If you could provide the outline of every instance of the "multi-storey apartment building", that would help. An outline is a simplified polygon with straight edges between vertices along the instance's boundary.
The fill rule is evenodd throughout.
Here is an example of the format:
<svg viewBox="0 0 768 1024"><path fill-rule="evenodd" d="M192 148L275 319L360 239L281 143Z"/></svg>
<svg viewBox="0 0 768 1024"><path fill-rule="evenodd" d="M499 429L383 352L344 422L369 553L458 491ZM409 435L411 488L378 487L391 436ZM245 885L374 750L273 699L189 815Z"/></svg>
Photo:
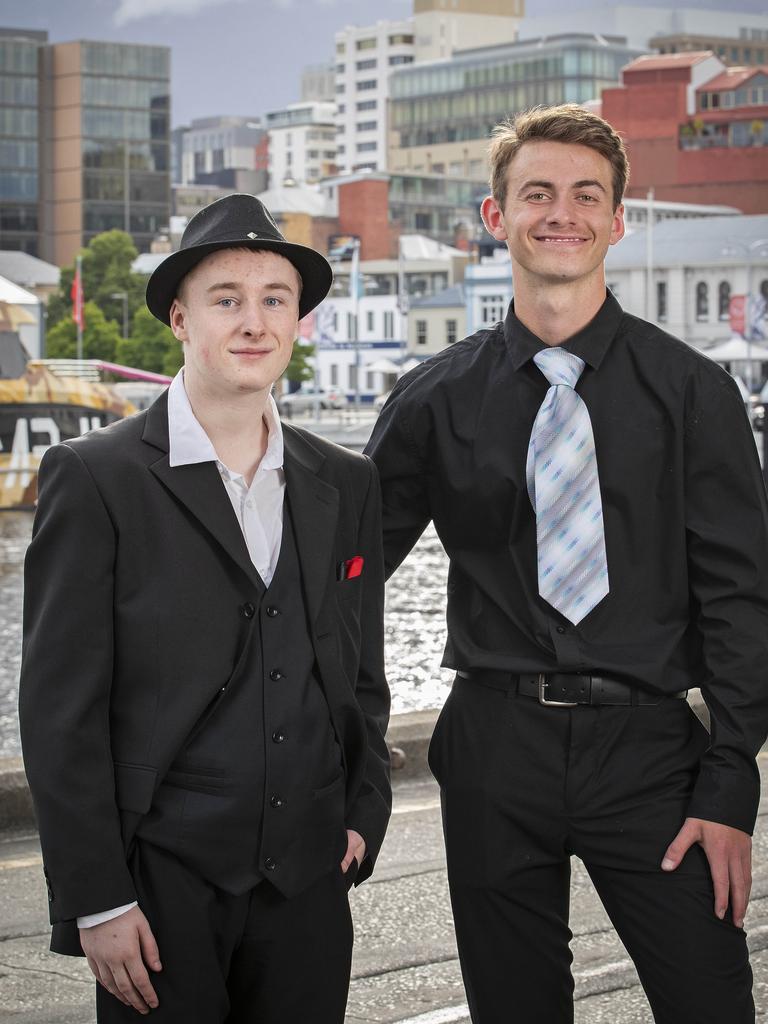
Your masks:
<svg viewBox="0 0 768 1024"><path fill-rule="evenodd" d="M373 26L361 27L349 26L336 33L336 127L337 163L341 173L351 173L362 170L386 170L387 148L387 100L389 93L389 79L392 69L412 63L414 56L414 33L412 19L400 21L380 21Z"/></svg>
<svg viewBox="0 0 768 1024"><path fill-rule="evenodd" d="M314 183L337 172L336 133L334 118L335 105L331 102L299 102L266 114L265 123L269 137L269 187L277 187L287 180L297 183Z"/></svg>

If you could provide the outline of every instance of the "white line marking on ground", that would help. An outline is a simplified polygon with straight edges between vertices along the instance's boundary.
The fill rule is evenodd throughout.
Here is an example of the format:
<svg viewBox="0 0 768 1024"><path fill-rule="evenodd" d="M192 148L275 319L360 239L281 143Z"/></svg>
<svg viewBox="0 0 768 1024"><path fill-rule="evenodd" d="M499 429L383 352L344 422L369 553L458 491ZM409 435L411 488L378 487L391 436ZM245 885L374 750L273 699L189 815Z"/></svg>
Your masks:
<svg viewBox="0 0 768 1024"><path fill-rule="evenodd" d="M392 812L393 815L409 813L416 813L436 809L440 807L440 799L417 803L410 803L404 806L394 806Z"/></svg>
<svg viewBox="0 0 768 1024"><path fill-rule="evenodd" d="M396 1024L452 1024L469 1016L469 1011L467 1003L456 1006L430 1011L417 1016L397 1021Z"/></svg>
<svg viewBox="0 0 768 1024"><path fill-rule="evenodd" d="M25 868L34 866L38 866L42 864L42 858L39 854L26 857L0 861L0 870L8 870Z"/></svg>
<svg viewBox="0 0 768 1024"><path fill-rule="evenodd" d="M632 962L628 959L624 959L620 961L604 964L597 967L574 971L574 978L579 979L594 978L617 971L633 967Z"/></svg>

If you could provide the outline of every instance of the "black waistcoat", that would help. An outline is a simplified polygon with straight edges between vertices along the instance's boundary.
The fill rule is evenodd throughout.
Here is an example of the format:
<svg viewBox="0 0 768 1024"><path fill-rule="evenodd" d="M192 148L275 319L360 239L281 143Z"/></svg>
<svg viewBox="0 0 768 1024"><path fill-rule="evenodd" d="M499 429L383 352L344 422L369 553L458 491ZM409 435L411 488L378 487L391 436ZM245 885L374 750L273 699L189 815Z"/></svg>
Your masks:
<svg viewBox="0 0 768 1024"><path fill-rule="evenodd" d="M222 684L159 787L150 810L137 829L138 837L169 850L225 892L242 893L265 878L290 897L339 863L346 847L344 823L345 786L341 754L315 663L290 510L286 499L281 551L275 575L257 603L245 606L247 626L242 647L230 678Z"/></svg>

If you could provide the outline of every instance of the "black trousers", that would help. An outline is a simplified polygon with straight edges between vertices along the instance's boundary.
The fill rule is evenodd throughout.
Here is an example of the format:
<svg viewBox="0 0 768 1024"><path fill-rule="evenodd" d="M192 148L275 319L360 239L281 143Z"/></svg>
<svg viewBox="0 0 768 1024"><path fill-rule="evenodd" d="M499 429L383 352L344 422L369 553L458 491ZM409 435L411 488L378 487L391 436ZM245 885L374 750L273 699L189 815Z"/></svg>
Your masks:
<svg viewBox="0 0 768 1024"><path fill-rule="evenodd" d="M343 1024L349 984L353 935L346 880L339 867L290 900L265 881L246 894L236 897L219 890L182 865L173 855L146 843L139 843L131 861L141 907L148 919L159 947L163 971L149 974L160 1002L147 1019L162 1024L305 1024L309 1021ZM144 1018L97 985L97 1018L100 1024L134 1024Z"/></svg>
<svg viewBox="0 0 768 1024"><path fill-rule="evenodd" d="M715 917L713 890L708 864L700 846L693 847L673 874L660 871L663 854L681 826L708 734L684 700L665 699L658 706L553 708L541 706L536 700L457 678L437 725L430 749L430 765L440 784L451 897L464 982L474 1024L568 1024L574 1020L569 919L570 855L582 858L607 911L634 962L658 1024L746 1024L755 1020L745 931Z"/></svg>

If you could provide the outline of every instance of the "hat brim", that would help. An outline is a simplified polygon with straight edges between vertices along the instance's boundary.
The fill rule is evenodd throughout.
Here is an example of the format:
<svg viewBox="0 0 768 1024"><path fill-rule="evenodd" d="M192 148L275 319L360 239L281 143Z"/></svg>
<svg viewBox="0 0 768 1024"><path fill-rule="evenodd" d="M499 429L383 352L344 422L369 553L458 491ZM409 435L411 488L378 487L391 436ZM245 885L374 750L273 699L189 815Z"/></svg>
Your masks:
<svg viewBox="0 0 768 1024"><path fill-rule="evenodd" d="M168 256L155 270L148 281L146 291L146 302L150 311L159 320L170 327L170 310L182 280L192 269L208 255L218 250L230 248L242 248L273 251L283 256L293 264L302 279L302 289L299 304L299 319L303 318L327 296L333 280L333 273L330 265L322 254L311 248L295 243L266 239L253 240L243 238L202 244L178 251Z"/></svg>

